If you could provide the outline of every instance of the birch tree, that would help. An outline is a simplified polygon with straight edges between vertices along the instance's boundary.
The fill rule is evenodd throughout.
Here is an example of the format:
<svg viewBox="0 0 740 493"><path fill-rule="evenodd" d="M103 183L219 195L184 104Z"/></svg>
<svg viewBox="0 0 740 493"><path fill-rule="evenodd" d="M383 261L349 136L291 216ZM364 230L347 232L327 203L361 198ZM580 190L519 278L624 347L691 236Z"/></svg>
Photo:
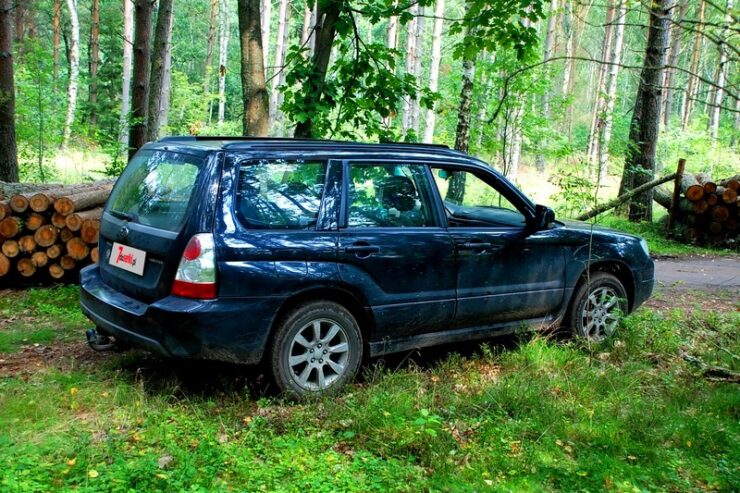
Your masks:
<svg viewBox="0 0 740 493"><path fill-rule="evenodd" d="M218 124L222 126L225 120L226 86L226 80L228 56L229 24L229 11L227 7L227 0L221 0L218 13L219 21L219 69L218 118Z"/></svg>
<svg viewBox="0 0 740 493"><path fill-rule="evenodd" d="M263 50L260 23L260 9L259 0L238 0L238 9L241 55L241 76L243 96L243 134L247 136L266 136L268 131L269 115L268 98L266 89Z"/></svg>
<svg viewBox="0 0 740 493"><path fill-rule="evenodd" d="M15 117L15 91L13 57L13 0L0 0L0 181L17 182L19 178L17 156Z"/></svg>
<svg viewBox="0 0 740 493"><path fill-rule="evenodd" d="M133 0L123 0L123 46L122 69L122 85L121 104L120 127L119 141L122 150L127 147L129 138L129 124L131 80L133 60Z"/></svg>
<svg viewBox="0 0 740 493"><path fill-rule="evenodd" d="M409 7L408 11L412 18L407 24L406 43L406 49L405 72L410 75L416 77L415 69L416 67L416 58L417 26L419 10L418 4L414 3ZM403 100L402 121L402 130L407 134L412 127L412 122L413 102L409 96Z"/></svg>
<svg viewBox="0 0 740 493"><path fill-rule="evenodd" d="M693 47L691 57L691 61L686 91L682 113L682 130L686 130L690 122L693 108L693 104L698 87L698 73L700 57L703 41L702 31L705 18L706 0L701 0L699 6L698 22L695 29Z"/></svg>
<svg viewBox="0 0 740 493"><path fill-rule="evenodd" d="M272 0L261 0L261 29L263 52L263 63L266 70L269 68L269 52L271 28L272 6Z"/></svg>
<svg viewBox="0 0 740 493"><path fill-rule="evenodd" d="M66 116L63 130L62 147L66 146L69 140L73 123L74 123L77 103L80 53L79 48L79 40L80 30L79 21L77 13L77 0L66 0L70 18L71 29L69 43L69 59L70 71L67 96L68 103Z"/></svg>
<svg viewBox="0 0 740 493"><path fill-rule="evenodd" d="M688 0L682 0L680 4L676 21L673 25L671 31L671 40L666 71L664 84L665 90L665 97L663 105L663 123L666 129L670 124L673 102L674 90L673 85L675 84L674 77L676 71L673 67L678 66L681 43L681 39L683 34L682 23L688 7Z"/></svg>
<svg viewBox="0 0 740 493"><path fill-rule="evenodd" d="M285 58L287 49L286 42L286 36L289 12L288 9L289 0L280 0L278 15L278 27L275 52L275 69L272 76L272 80L269 106L270 108L270 115L269 120L273 123L278 120L279 108L279 90L280 80L284 73Z"/></svg>
<svg viewBox="0 0 740 493"><path fill-rule="evenodd" d="M722 101L724 96L724 90L727 72L726 67L728 62L727 35L728 28L733 22L733 17L732 13L733 7L733 0L727 0L725 19L726 25L723 27L718 46L719 52L719 63L717 69L716 83L710 105L710 116L709 123L710 137L715 144L718 140Z"/></svg>
<svg viewBox="0 0 740 493"><path fill-rule="evenodd" d="M549 75L550 71L548 63L552 56L553 47L557 17L557 12L559 0L550 0L550 12L545 39L544 47L543 64L544 70L543 77L549 80ZM541 98L541 109L543 120L549 123L550 111L550 88L546 87L543 91ZM545 168L545 162L544 155L540 152L538 152L535 159L536 163L537 172L544 172Z"/></svg>
<svg viewBox="0 0 740 493"><path fill-rule="evenodd" d="M161 101L159 111L160 115L159 120L160 129L168 127L169 119L170 99L172 67L172 40L173 22L170 22L169 30L167 40L167 47L165 55L163 80L161 94Z"/></svg>
<svg viewBox="0 0 740 493"><path fill-rule="evenodd" d="M98 84L97 76L100 59L100 47L99 43L100 27L100 9L99 0L92 0L91 13L90 38L89 49L90 49L89 72L89 91L88 95L89 109L89 122L92 128L97 126L97 106Z"/></svg>
<svg viewBox="0 0 740 493"><path fill-rule="evenodd" d="M603 118L603 125L601 129L598 148L599 170L599 182L604 183L606 179L608 171L608 162L609 146L611 137L614 107L617 94L617 84L623 51L623 45L627 11L626 6L626 0L620 0L617 7L615 36L611 55L607 83L607 90L605 98L605 106Z"/></svg>
<svg viewBox="0 0 740 493"><path fill-rule="evenodd" d="M430 77L429 88L431 92L438 92L439 69L441 60L441 51L442 33L444 22L445 0L437 0L435 6L435 15L432 39ZM432 143L433 141L436 119L436 114L433 108L426 110L425 129L423 140L426 143ZM390 25L389 27L389 43L390 41Z"/></svg>
<svg viewBox="0 0 740 493"><path fill-rule="evenodd" d="M164 87L165 67L167 55L169 48L169 39L171 34L173 14L173 0L159 0L159 6L151 60L150 83L148 106L147 140L155 141L159 138L162 97Z"/></svg>
<svg viewBox="0 0 740 493"><path fill-rule="evenodd" d="M421 64L423 51L425 10L423 6L418 6L418 15L416 19L414 47L415 45L414 62L414 74L417 79L421 78ZM418 93L411 98L410 111L410 127L413 131L415 136L419 136L421 108Z"/></svg>
<svg viewBox="0 0 740 493"><path fill-rule="evenodd" d="M593 108L587 153L587 157L590 164L596 164L599 152L598 147L604 108L604 96L606 92L606 73L608 69L608 62L611 57L612 31L611 29L614 15L614 2L610 0L607 4L603 44L602 45L602 62L599 66L599 70L596 86L596 95Z"/></svg>
<svg viewBox="0 0 740 493"><path fill-rule="evenodd" d="M215 41L216 20L218 11L219 0L210 0L210 5L209 26L206 49L206 54L204 76L204 92L206 95L210 94L211 88L211 84L213 56Z"/></svg>

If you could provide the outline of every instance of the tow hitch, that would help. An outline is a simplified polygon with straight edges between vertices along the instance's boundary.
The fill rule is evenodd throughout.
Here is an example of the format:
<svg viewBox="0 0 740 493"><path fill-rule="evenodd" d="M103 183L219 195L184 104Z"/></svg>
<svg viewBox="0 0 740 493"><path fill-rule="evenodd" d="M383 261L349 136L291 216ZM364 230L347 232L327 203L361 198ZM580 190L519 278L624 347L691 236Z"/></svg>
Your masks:
<svg viewBox="0 0 740 493"><path fill-rule="evenodd" d="M112 339L106 335L97 333L96 329L88 329L86 333L88 344L93 350L102 352L105 351L109 351L113 350L116 346L116 342Z"/></svg>

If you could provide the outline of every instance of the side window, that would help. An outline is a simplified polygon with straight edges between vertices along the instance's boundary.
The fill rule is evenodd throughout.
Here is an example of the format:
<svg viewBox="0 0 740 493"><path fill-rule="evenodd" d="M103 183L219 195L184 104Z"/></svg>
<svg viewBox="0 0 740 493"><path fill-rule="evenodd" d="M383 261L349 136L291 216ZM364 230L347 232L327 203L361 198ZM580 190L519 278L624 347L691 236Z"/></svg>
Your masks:
<svg viewBox="0 0 740 493"><path fill-rule="evenodd" d="M429 185L424 165L388 164L369 165L363 164L351 164L349 178L348 217L348 227L419 227L436 226L431 206Z"/></svg>
<svg viewBox="0 0 740 493"><path fill-rule="evenodd" d="M525 227L527 218L501 193L495 188L471 172L460 170L437 168L433 168L434 181L443 200L450 227L468 227L479 226L502 227Z"/></svg>
<svg viewBox="0 0 740 493"><path fill-rule="evenodd" d="M327 162L321 161L259 160L261 161L247 161L240 164L238 179L236 210L239 219L247 228L264 229L313 229L316 225L327 169Z"/></svg>

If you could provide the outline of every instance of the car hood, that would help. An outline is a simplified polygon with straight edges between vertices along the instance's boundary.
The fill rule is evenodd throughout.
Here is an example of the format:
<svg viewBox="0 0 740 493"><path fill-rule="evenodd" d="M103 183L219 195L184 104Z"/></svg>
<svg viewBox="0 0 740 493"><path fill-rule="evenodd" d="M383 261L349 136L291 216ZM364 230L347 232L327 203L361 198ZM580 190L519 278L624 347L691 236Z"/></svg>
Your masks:
<svg viewBox="0 0 740 493"><path fill-rule="evenodd" d="M631 240L640 241L641 238L618 230L582 221L570 220L560 220L558 221L562 226L563 233L571 233L573 238L581 238L590 236L592 233L599 238L612 242L622 242L626 240Z"/></svg>

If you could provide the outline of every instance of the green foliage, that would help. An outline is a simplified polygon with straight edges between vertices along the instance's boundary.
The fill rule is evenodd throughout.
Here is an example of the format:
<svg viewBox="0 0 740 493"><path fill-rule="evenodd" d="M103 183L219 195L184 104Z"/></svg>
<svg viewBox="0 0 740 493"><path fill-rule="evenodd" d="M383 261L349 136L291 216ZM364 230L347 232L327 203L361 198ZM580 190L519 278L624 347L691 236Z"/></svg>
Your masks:
<svg viewBox="0 0 740 493"><path fill-rule="evenodd" d="M72 365L63 370L41 367L26 375L0 379L0 486L7 492L60 490L103 491L409 491L684 491L698 489L735 492L740 486L740 463L735 452L740 435L737 414L740 398L729 384L709 382L680 356L682 350L708 363L737 371L739 313L703 311L701 303L732 299L730 293L687 293L673 302L683 310L665 309L659 295L651 309L643 309L626 319L615 339L599 345L534 337L516 344L484 346L480 353L446 356L393 371L369 366L364 381L338 396L295 405L270 397L250 398L249 391L236 383L245 376L216 365L177 365L132 353ZM12 294L4 297L4 309L15 304L17 313L34 306L69 305L73 288ZM78 330L65 321L70 313L57 314L57 322L69 330Z"/></svg>
<svg viewBox="0 0 740 493"><path fill-rule="evenodd" d="M590 176L588 166L584 163L574 166L564 164L560 165L557 172L553 174L551 179L556 186L558 191L550 197L551 202L558 215L567 218L572 218L591 209L597 205L596 185Z"/></svg>

